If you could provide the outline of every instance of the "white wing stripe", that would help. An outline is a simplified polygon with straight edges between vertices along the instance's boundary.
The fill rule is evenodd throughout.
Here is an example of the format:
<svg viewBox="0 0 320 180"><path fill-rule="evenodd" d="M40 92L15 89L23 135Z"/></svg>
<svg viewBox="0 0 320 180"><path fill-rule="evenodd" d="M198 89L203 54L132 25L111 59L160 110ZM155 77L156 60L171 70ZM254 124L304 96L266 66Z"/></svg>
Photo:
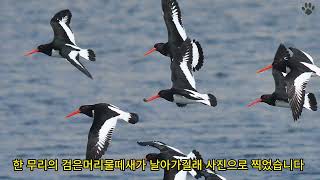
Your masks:
<svg viewBox="0 0 320 180"><path fill-rule="evenodd" d="M183 58L183 60L180 64L180 67L188 81L193 88L196 89L195 79L194 78L191 72L188 67L188 65L187 65L190 54L190 52L187 52Z"/></svg>
<svg viewBox="0 0 320 180"><path fill-rule="evenodd" d="M192 66L194 69L197 65L199 60L199 51L197 46L193 41L192 43L192 48L193 52L192 56L193 55Z"/></svg>
<svg viewBox="0 0 320 180"><path fill-rule="evenodd" d="M314 61L312 57L307 53L301 50L308 58L312 63L313 65L314 63Z"/></svg>
<svg viewBox="0 0 320 180"><path fill-rule="evenodd" d="M303 62L301 62L301 63L311 70L312 71L314 71L319 77L320 75L320 68L315 65Z"/></svg>
<svg viewBox="0 0 320 180"><path fill-rule="evenodd" d="M70 44L64 44L78 50L82 50L80 47Z"/></svg>
<svg viewBox="0 0 320 180"><path fill-rule="evenodd" d="M302 98L302 93L305 89L304 84L309 81L310 77L311 77L312 73L303 73L294 80L295 91L295 95L299 102L301 102Z"/></svg>
<svg viewBox="0 0 320 180"><path fill-rule="evenodd" d="M61 19L63 20L59 20L58 18L59 23L65 31L70 41L75 45L76 43L75 44L75 39L74 35L70 29L66 24L67 20L68 20L68 16L66 16Z"/></svg>
<svg viewBox="0 0 320 180"><path fill-rule="evenodd" d="M182 39L185 40L187 39L187 36L185 31L183 27L180 23L179 20L178 11L175 5L173 4L175 3L172 3L173 7L172 8L172 15L173 21Z"/></svg>
<svg viewBox="0 0 320 180"><path fill-rule="evenodd" d="M192 93L190 94L189 95L195 98L199 98L204 100L208 100L209 98L207 94L201 94L197 92L187 89L183 89L186 91Z"/></svg>
<svg viewBox="0 0 320 180"><path fill-rule="evenodd" d="M109 138L108 135L110 131L112 132L116 125L117 121L117 117L112 117L114 118L111 118L104 123L99 131L98 137L99 139L97 143L98 147L101 147L98 149L102 149L104 147L106 140L111 141L111 135ZM112 133L111 134L112 136Z"/></svg>
<svg viewBox="0 0 320 180"><path fill-rule="evenodd" d="M113 106L108 106L109 109L119 114L120 115L116 117L120 119L121 119L127 122L128 122L131 117L130 113L120 110L118 107L111 105Z"/></svg>
<svg viewBox="0 0 320 180"><path fill-rule="evenodd" d="M179 153L184 154L183 152L182 152L178 149L168 145L164 145L171 149Z"/></svg>
<svg viewBox="0 0 320 180"><path fill-rule="evenodd" d="M71 59L77 64L81 67L84 68L81 64L81 62L80 64L76 58L78 55L78 51L71 51L68 55L70 58Z"/></svg>

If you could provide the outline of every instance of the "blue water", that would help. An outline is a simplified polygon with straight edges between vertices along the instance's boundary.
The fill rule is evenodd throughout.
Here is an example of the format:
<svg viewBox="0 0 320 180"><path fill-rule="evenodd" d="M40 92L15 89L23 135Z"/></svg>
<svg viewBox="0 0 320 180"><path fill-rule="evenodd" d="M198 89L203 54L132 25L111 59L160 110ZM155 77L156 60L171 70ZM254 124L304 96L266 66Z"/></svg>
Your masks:
<svg viewBox="0 0 320 180"><path fill-rule="evenodd" d="M200 151L205 159L280 159L303 158L305 163L304 171L265 172L252 169L245 171L227 171L219 173L228 179L247 180L266 180L288 179L293 180L320 179L319 135L319 112L304 111L300 120L294 124L289 109L276 108L262 104L249 109L244 106L264 93L272 93L274 89L273 79L270 71L259 75L254 74L256 70L270 63L280 42L288 43L311 54L318 65L320 54L319 12L320 2L313 1L316 7L314 12L309 17L301 11L302 1L280 1L272 0L264 1L180 0L185 28L189 36L195 38L201 42L206 57L203 69L195 74L199 92L212 92L218 98L218 106L214 108L201 105L190 105L185 108L179 108L163 99L147 104L142 99L170 86L169 60L158 53L145 58L142 54L157 42L166 41L167 35L161 12L160 0L145 0L119 1L115 0L69 1L34 1L2 0L0 10L1 37L0 62L1 81L0 104L0 178L9 179L134 179L139 180L162 179L162 172L140 171L136 172L126 171L107 172L93 171L73 172L53 171L43 172L42 170L17 172L13 171L12 160L18 158L25 160L32 158L41 159L77 159L85 157L87 136L92 120L83 115L67 120L63 117L81 105L102 102L112 103L122 108L139 114L141 121L135 125L119 122L113 136L113 141L104 158L122 159L141 159L148 153L157 151L151 148L138 146L135 141L159 140L176 147L187 153L194 149ZM81 47L94 49L97 56L97 62L82 61L94 77L93 81L87 78L72 66L65 61L48 57L40 54L30 58L24 57L23 53L43 43L49 42L53 35L49 22L54 13L67 8L73 13L71 26L75 34L77 44ZM308 85L308 91L314 92L320 102L320 82L318 78L313 78Z"/></svg>

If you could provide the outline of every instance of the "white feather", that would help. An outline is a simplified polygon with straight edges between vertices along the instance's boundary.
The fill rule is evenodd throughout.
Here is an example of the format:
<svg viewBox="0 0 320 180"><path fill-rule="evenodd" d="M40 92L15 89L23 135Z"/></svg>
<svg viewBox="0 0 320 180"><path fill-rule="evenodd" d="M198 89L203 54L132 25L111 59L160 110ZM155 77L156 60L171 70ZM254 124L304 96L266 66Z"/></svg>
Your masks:
<svg viewBox="0 0 320 180"><path fill-rule="evenodd" d="M114 118L111 118L106 121L105 122L100 129L98 134L99 138L98 136L99 139L96 145L96 146L100 147L99 150L104 148L105 143L108 138L107 136L110 130L115 128L117 123L117 119L119 118L115 117L112 117ZM111 140L111 135L109 138L109 143Z"/></svg>
<svg viewBox="0 0 320 180"><path fill-rule="evenodd" d="M115 112L119 114L120 115L116 117L120 119L121 119L127 122L128 122L131 117L131 114L127 112L121 110L117 107L112 105L108 107L110 109Z"/></svg>
<svg viewBox="0 0 320 180"><path fill-rule="evenodd" d="M81 64L82 63L78 63L80 62L75 58L78 56L78 51L71 51L68 55L70 58L71 59L77 64L81 67L84 68Z"/></svg>
<svg viewBox="0 0 320 180"><path fill-rule="evenodd" d="M192 42L192 53L193 51L192 56L193 54L192 67L195 68L196 67L199 61L199 51L197 46L196 43Z"/></svg>
<svg viewBox="0 0 320 180"><path fill-rule="evenodd" d="M309 93L306 93L305 95L304 108L308 109L309 110L313 110L311 108L309 96L308 97Z"/></svg>
<svg viewBox="0 0 320 180"><path fill-rule="evenodd" d="M312 57L307 53L301 50L308 58L312 63L313 65L314 63L314 61Z"/></svg>
<svg viewBox="0 0 320 180"><path fill-rule="evenodd" d="M80 56L86 59L87 60L89 60L89 54L88 49L83 49L77 46L70 44L65 44L65 45L73 48L80 51L78 51L78 52Z"/></svg>
<svg viewBox="0 0 320 180"><path fill-rule="evenodd" d="M175 5L173 4L175 3L172 3L173 7L172 8L172 15L173 21L181 37L184 41L187 39L187 36L185 31L183 27L180 23L179 20L178 11Z"/></svg>
<svg viewBox="0 0 320 180"><path fill-rule="evenodd" d="M75 40L74 34L73 34L71 30L66 24L67 20L68 20L68 16L66 16L61 19L63 20L59 20L58 18L59 23L62 27L66 33L70 41L75 45L76 45Z"/></svg>
<svg viewBox="0 0 320 180"><path fill-rule="evenodd" d="M200 102L207 105L211 106L210 99L208 95L206 94L202 94L195 91L190 90L188 89L184 89L184 90L189 92L190 93L189 95L195 98L199 99L201 100L193 100L194 104L196 102Z"/></svg>
<svg viewBox="0 0 320 180"><path fill-rule="evenodd" d="M180 67L189 83L194 89L196 89L196 85L194 77L192 74L193 73L189 70L188 65L187 66L189 60L188 60L190 56L190 52L186 52L186 53L183 58L183 61L180 63Z"/></svg>
<svg viewBox="0 0 320 180"><path fill-rule="evenodd" d="M301 62L301 63L310 69L310 70L315 72L316 74L316 75L320 76L320 68L313 64L305 63L306 62Z"/></svg>
<svg viewBox="0 0 320 180"><path fill-rule="evenodd" d="M299 103L300 104L302 100L302 94L303 90L306 90L303 87L304 84L308 82L312 74L311 72L306 72L308 73L304 73L299 76L294 80L295 92L293 99L297 99Z"/></svg>

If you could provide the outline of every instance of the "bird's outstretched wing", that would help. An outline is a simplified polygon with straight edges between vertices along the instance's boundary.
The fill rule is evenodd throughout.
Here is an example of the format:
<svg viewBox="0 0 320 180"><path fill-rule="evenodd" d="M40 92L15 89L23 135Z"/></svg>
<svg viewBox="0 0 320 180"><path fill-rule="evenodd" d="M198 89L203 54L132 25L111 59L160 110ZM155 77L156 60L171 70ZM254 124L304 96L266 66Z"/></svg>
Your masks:
<svg viewBox="0 0 320 180"><path fill-rule="evenodd" d="M181 15L181 11L179 7L178 2L175 0L162 0L162 7L164 20L167 27L168 35L168 42L177 47L180 47L183 42L187 39L187 36L185 30L183 26Z"/></svg>
<svg viewBox="0 0 320 180"><path fill-rule="evenodd" d="M178 89L185 89L196 90L196 85L194 77L192 72L193 70L192 64L193 56L193 48L191 40L188 38L182 45L180 49L180 53L177 53L173 58L173 60L171 64L171 78L173 86L171 87Z"/></svg>
<svg viewBox="0 0 320 180"><path fill-rule="evenodd" d="M64 45L60 51L61 56L63 57L79 70L87 76L92 79L92 77L90 73L89 72L79 60L80 54L79 55L80 50L67 45Z"/></svg>
<svg viewBox="0 0 320 180"><path fill-rule="evenodd" d="M50 22L50 24L52 27L54 34L54 40L56 40L64 42L69 44L76 45L74 35L70 27L70 24L72 16L71 11L67 9L59 12L54 15Z"/></svg>
<svg viewBox="0 0 320 180"><path fill-rule="evenodd" d="M105 121L98 129L94 122L93 124L88 135L87 151L86 154L86 159L100 159L107 149L111 141L112 135L117 123L117 119L118 118L114 117Z"/></svg>
<svg viewBox="0 0 320 180"><path fill-rule="evenodd" d="M305 91L307 83L311 77L312 73L313 72L297 73L292 73L295 71L291 71L286 77L287 87L287 92L290 106L291 106L292 113L294 121L298 120L301 115L305 99Z"/></svg>

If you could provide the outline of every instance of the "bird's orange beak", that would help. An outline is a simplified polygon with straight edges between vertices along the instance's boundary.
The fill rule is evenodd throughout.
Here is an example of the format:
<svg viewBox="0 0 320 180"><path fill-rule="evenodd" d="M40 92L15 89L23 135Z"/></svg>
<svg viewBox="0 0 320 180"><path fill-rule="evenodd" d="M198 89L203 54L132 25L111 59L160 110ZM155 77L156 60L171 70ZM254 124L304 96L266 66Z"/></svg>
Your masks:
<svg viewBox="0 0 320 180"><path fill-rule="evenodd" d="M25 54L24 56L28 56L32 54L40 52L38 49L34 49L30 51Z"/></svg>
<svg viewBox="0 0 320 180"><path fill-rule="evenodd" d="M144 56L147 56L152 53L156 51L156 48L153 48L151 49L144 54Z"/></svg>
<svg viewBox="0 0 320 180"><path fill-rule="evenodd" d="M257 71L256 72L256 73L260 73L270 69L274 66L271 65L273 64L269 65Z"/></svg>
<svg viewBox="0 0 320 180"><path fill-rule="evenodd" d="M261 100L263 99L259 98L255 100L246 106L248 107L248 108L253 106L263 101Z"/></svg>
<svg viewBox="0 0 320 180"><path fill-rule="evenodd" d="M145 97L143 100L145 102L149 102L154 100L160 98L160 95L157 94L157 95L152 96L146 99Z"/></svg>
<svg viewBox="0 0 320 180"><path fill-rule="evenodd" d="M69 118L77 114L81 113L82 112L78 109L72 112L68 115L64 118Z"/></svg>

